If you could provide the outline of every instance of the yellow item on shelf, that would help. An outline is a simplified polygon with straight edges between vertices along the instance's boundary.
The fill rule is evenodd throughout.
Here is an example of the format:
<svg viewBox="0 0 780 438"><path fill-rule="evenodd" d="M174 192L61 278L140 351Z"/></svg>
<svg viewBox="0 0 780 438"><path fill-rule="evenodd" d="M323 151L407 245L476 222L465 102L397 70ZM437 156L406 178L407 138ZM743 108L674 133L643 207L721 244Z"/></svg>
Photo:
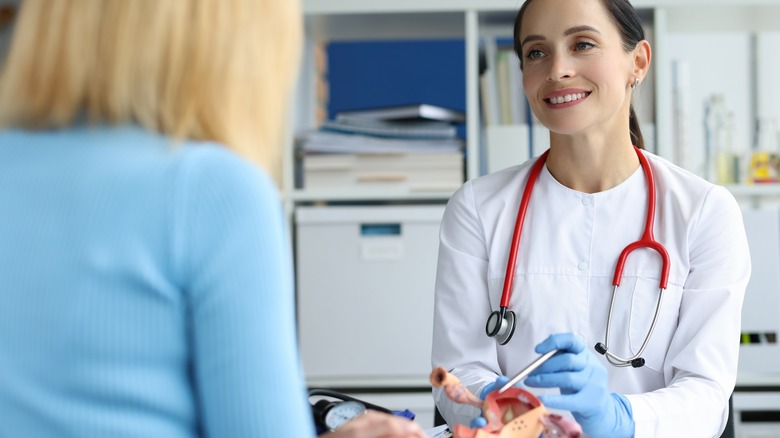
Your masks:
<svg viewBox="0 0 780 438"><path fill-rule="evenodd" d="M715 173L716 183L723 185L736 184L739 180L739 167L740 159L736 154L730 153L717 153L715 159Z"/></svg>
<svg viewBox="0 0 780 438"><path fill-rule="evenodd" d="M752 183L778 183L778 158L776 155L766 151L756 151L752 153L749 174L749 181Z"/></svg>

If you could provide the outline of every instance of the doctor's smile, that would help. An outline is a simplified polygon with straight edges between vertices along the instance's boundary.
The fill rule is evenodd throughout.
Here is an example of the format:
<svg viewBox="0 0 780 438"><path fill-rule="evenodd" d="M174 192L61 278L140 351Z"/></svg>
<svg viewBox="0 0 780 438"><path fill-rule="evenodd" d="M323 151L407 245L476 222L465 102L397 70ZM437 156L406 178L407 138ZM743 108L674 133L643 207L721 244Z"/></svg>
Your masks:
<svg viewBox="0 0 780 438"><path fill-rule="evenodd" d="M567 108L579 104L588 97L591 93L590 91L577 89L564 89L548 94L543 100L552 108L558 108L556 109Z"/></svg>

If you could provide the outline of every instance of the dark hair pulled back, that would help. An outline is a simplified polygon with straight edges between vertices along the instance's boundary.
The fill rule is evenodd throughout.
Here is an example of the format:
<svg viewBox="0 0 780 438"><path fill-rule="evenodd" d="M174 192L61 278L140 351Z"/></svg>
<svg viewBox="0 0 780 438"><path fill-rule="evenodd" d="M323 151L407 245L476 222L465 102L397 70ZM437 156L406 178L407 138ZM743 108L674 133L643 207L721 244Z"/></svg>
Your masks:
<svg viewBox="0 0 780 438"><path fill-rule="evenodd" d="M640 19L634 8L628 0L600 0L620 32L624 49L628 52L634 49L640 41L645 39L644 31L642 27ZM521 70L523 67L523 56L520 37L522 19L527 7L534 0L525 0L518 12L515 19L513 35L514 37L514 49L520 61ZM637 117L633 105L630 105L629 125L632 143L639 148L644 149L644 140Z"/></svg>

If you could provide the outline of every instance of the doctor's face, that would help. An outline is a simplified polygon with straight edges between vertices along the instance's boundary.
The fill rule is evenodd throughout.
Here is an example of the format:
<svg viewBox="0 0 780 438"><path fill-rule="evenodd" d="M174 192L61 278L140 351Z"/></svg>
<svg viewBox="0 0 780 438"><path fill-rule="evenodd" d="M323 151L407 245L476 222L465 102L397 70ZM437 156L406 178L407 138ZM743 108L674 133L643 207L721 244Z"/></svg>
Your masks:
<svg viewBox="0 0 780 438"><path fill-rule="evenodd" d="M565 135L587 134L593 132L600 132L605 135L627 123L630 104L630 86L633 82L633 59L630 52L626 52L618 29L600 0L535 0L529 4L522 19L520 39L523 59L523 85L533 112L545 126L553 132Z"/></svg>

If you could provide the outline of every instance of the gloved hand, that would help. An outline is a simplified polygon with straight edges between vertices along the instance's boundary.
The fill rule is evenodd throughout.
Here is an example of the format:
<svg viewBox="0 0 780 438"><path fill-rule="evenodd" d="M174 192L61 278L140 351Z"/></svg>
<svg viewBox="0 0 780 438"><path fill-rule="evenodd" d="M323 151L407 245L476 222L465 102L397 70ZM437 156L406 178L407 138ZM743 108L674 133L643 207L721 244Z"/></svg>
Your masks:
<svg viewBox="0 0 780 438"><path fill-rule="evenodd" d="M480 392L479 397L483 400L485 400L486 396L493 391L499 389L505 385L509 380L509 378L504 376L499 376L495 381L485 386ZM481 416L473 418L469 425L473 429L485 427L487 424L487 420Z"/></svg>
<svg viewBox="0 0 780 438"><path fill-rule="evenodd" d="M577 336L571 333L553 334L535 347L535 352L543 354L556 349L561 351L538 368L525 380L525 384L532 387L560 388L561 395L542 395L538 397L546 407L571 411L575 419L582 427L584 432L593 437L632 437L634 433L634 424L631 405L623 395L610 392L607 387L607 370Z"/></svg>
<svg viewBox="0 0 780 438"><path fill-rule="evenodd" d="M479 397L483 400L485 400L488 394L494 391L499 389L508 383L510 379L505 376L499 376L495 381L485 386L480 392Z"/></svg>

